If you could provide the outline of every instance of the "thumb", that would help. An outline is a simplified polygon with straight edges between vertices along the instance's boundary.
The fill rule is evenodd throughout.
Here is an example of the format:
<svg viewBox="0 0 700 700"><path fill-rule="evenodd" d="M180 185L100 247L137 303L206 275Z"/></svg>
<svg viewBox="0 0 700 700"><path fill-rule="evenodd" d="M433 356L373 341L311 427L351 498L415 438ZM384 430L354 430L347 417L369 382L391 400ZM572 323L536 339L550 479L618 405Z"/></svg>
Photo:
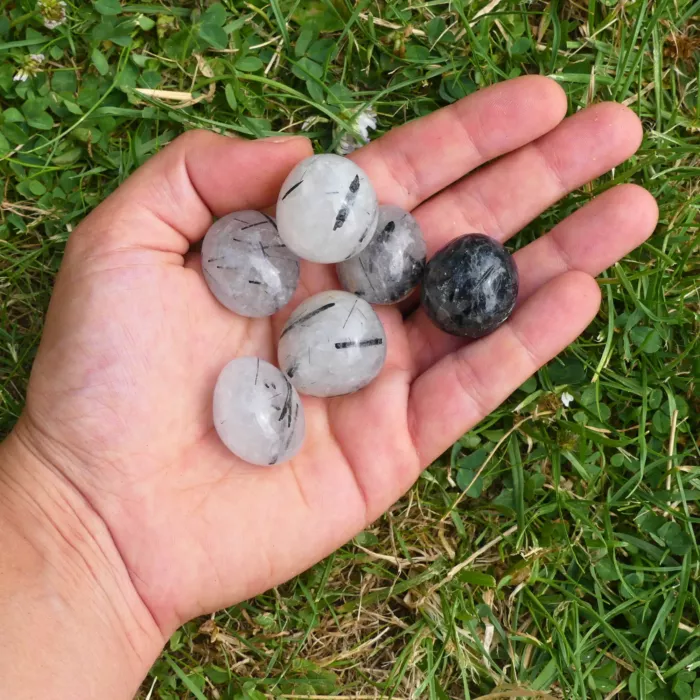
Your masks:
<svg viewBox="0 0 700 700"><path fill-rule="evenodd" d="M211 225L212 215L221 216L235 210L264 208L274 203L285 177L298 161L312 154L310 143L304 136L275 137L254 141L228 137L197 129L181 135L141 167L83 221L70 239L74 247L87 248L87 254L135 248L182 254L186 252L190 244L200 239Z"/></svg>

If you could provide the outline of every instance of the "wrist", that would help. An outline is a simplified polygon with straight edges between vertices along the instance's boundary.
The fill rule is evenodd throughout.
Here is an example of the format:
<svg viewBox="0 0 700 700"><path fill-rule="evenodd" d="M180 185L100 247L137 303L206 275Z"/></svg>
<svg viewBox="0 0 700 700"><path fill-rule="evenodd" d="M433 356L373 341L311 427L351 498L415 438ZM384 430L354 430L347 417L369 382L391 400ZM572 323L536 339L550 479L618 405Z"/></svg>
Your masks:
<svg viewBox="0 0 700 700"><path fill-rule="evenodd" d="M22 421L0 447L0 627L13 632L0 638L0 677L5 691L15 698L43 697L47 687L52 687L52 698L131 698L159 652L164 641L158 628L135 589L106 525L82 495L71 485L60 466L39 451Z"/></svg>

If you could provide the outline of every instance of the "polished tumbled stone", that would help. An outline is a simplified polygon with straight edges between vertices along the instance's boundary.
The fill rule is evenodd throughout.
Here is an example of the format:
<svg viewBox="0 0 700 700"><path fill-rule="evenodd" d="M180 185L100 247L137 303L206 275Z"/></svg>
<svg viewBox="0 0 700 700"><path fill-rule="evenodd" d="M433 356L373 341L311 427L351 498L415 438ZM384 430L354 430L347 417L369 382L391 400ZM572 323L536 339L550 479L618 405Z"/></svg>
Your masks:
<svg viewBox="0 0 700 700"><path fill-rule="evenodd" d="M336 265L339 279L344 289L359 296L372 304L389 304L394 303L408 296L421 281L425 266L426 256L426 247L422 233L417 221L410 213L394 205L381 205L379 209L379 215L376 231L369 244L359 255Z"/></svg>
<svg viewBox="0 0 700 700"><path fill-rule="evenodd" d="M286 247L279 236L274 219L260 212L247 210L232 213L216 221L207 232L202 244L202 266L205 279L211 291L222 304L234 312L247 317L262 317L271 315L284 306L292 296L298 284L300 265L299 258Z"/></svg>
<svg viewBox="0 0 700 700"><path fill-rule="evenodd" d="M467 234L456 239L444 247L431 258L427 265L422 288L422 304L427 314L438 327L450 334L472 338L477 338L492 332L509 317L515 305L518 292L518 271L512 257L502 245L490 237L480 234Z"/></svg>
<svg viewBox="0 0 700 700"><path fill-rule="evenodd" d="M305 431L304 411L297 392L282 372L271 364L256 357L243 357L235 359L225 366L216 382L213 408L214 426L223 443L236 455L247 462L258 465L272 465L289 460L298 452L303 442Z"/></svg>
<svg viewBox="0 0 700 700"><path fill-rule="evenodd" d="M381 322L370 305L358 297L343 291L326 291L308 299L296 309L283 328L278 347L279 365L299 391L306 394L323 397L341 395L356 391L367 385L379 374L386 357L386 336Z"/></svg>
<svg viewBox="0 0 700 700"><path fill-rule="evenodd" d="M359 254L368 243L375 229L378 209L376 194L366 174L349 159L330 154L312 156L302 161L293 169L283 184L278 200L276 214L280 235L285 244L301 258L320 263L336 263Z"/></svg>

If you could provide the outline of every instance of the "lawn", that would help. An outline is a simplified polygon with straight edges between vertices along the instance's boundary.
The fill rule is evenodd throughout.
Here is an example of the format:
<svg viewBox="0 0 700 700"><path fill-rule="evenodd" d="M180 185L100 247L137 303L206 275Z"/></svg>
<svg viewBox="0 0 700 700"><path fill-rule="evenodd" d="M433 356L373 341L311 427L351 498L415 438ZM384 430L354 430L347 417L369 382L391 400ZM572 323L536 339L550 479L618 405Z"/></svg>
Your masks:
<svg viewBox="0 0 700 700"><path fill-rule="evenodd" d="M698 236L700 220L700 1L596 0L453 2L233 0L120 4L119 0L71 1L0 0L0 170L3 182L0 223L0 432L8 432L20 413L31 363L66 239L81 218L152 154L184 129L203 127L251 137L306 130L318 151L333 151L354 127L357 112L370 105L377 112L378 134L501 80L527 73L550 75L567 91L570 114L596 101L615 99L635 110L645 124L641 151L614 172L577 191L528 226L511 244L516 249L616 182L635 182L648 188L660 202L661 222L650 241L601 276L602 310L583 336L435 463L406 497L353 542L290 583L244 604L189 623L176 633L144 684L141 698L210 698L260 700L267 698L525 698L688 700L700 697L700 454Z"/></svg>

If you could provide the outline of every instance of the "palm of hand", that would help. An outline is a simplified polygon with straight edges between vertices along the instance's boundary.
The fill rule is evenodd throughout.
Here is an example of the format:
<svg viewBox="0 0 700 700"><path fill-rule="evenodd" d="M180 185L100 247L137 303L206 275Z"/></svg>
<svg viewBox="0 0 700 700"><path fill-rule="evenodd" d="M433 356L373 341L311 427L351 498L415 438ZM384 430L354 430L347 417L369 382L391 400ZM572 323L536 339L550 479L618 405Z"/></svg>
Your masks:
<svg viewBox="0 0 700 700"><path fill-rule="evenodd" d="M233 356L254 355L274 361L276 341L287 314L306 296L337 285L332 269L304 263L300 288L289 307L270 319L237 318L217 303L204 285L196 253L186 253L190 242L202 237L213 214L269 205L291 166L311 152L305 140L250 143L199 133L180 140L154 158L87 219L71 238L30 386L25 423L54 452L66 455L66 474L105 521L141 597L165 633L188 618L253 595L300 572L354 535L409 488L423 467L584 329L597 309L599 294L591 277L642 241L655 225L655 206L645 191L628 186L610 190L518 254L523 300L513 319L493 335L467 347L432 328L419 311L405 322L396 308L378 309L388 336L388 361L378 380L360 393L326 400L303 397L308 427L304 449L291 463L270 469L252 468L229 454L212 429L211 392L218 372ZM558 197L628 157L638 144L638 125L631 113L611 105L596 107L555 127L563 115L562 93L550 80L527 78L497 86L391 134L357 153L356 160L369 173L382 199L414 210L427 235L431 253L455 234L482 229L504 240ZM519 147L513 153L466 179L459 178L482 162ZM458 128L465 136L461 144L444 138ZM609 131L604 147L596 145L606 125Z"/></svg>

